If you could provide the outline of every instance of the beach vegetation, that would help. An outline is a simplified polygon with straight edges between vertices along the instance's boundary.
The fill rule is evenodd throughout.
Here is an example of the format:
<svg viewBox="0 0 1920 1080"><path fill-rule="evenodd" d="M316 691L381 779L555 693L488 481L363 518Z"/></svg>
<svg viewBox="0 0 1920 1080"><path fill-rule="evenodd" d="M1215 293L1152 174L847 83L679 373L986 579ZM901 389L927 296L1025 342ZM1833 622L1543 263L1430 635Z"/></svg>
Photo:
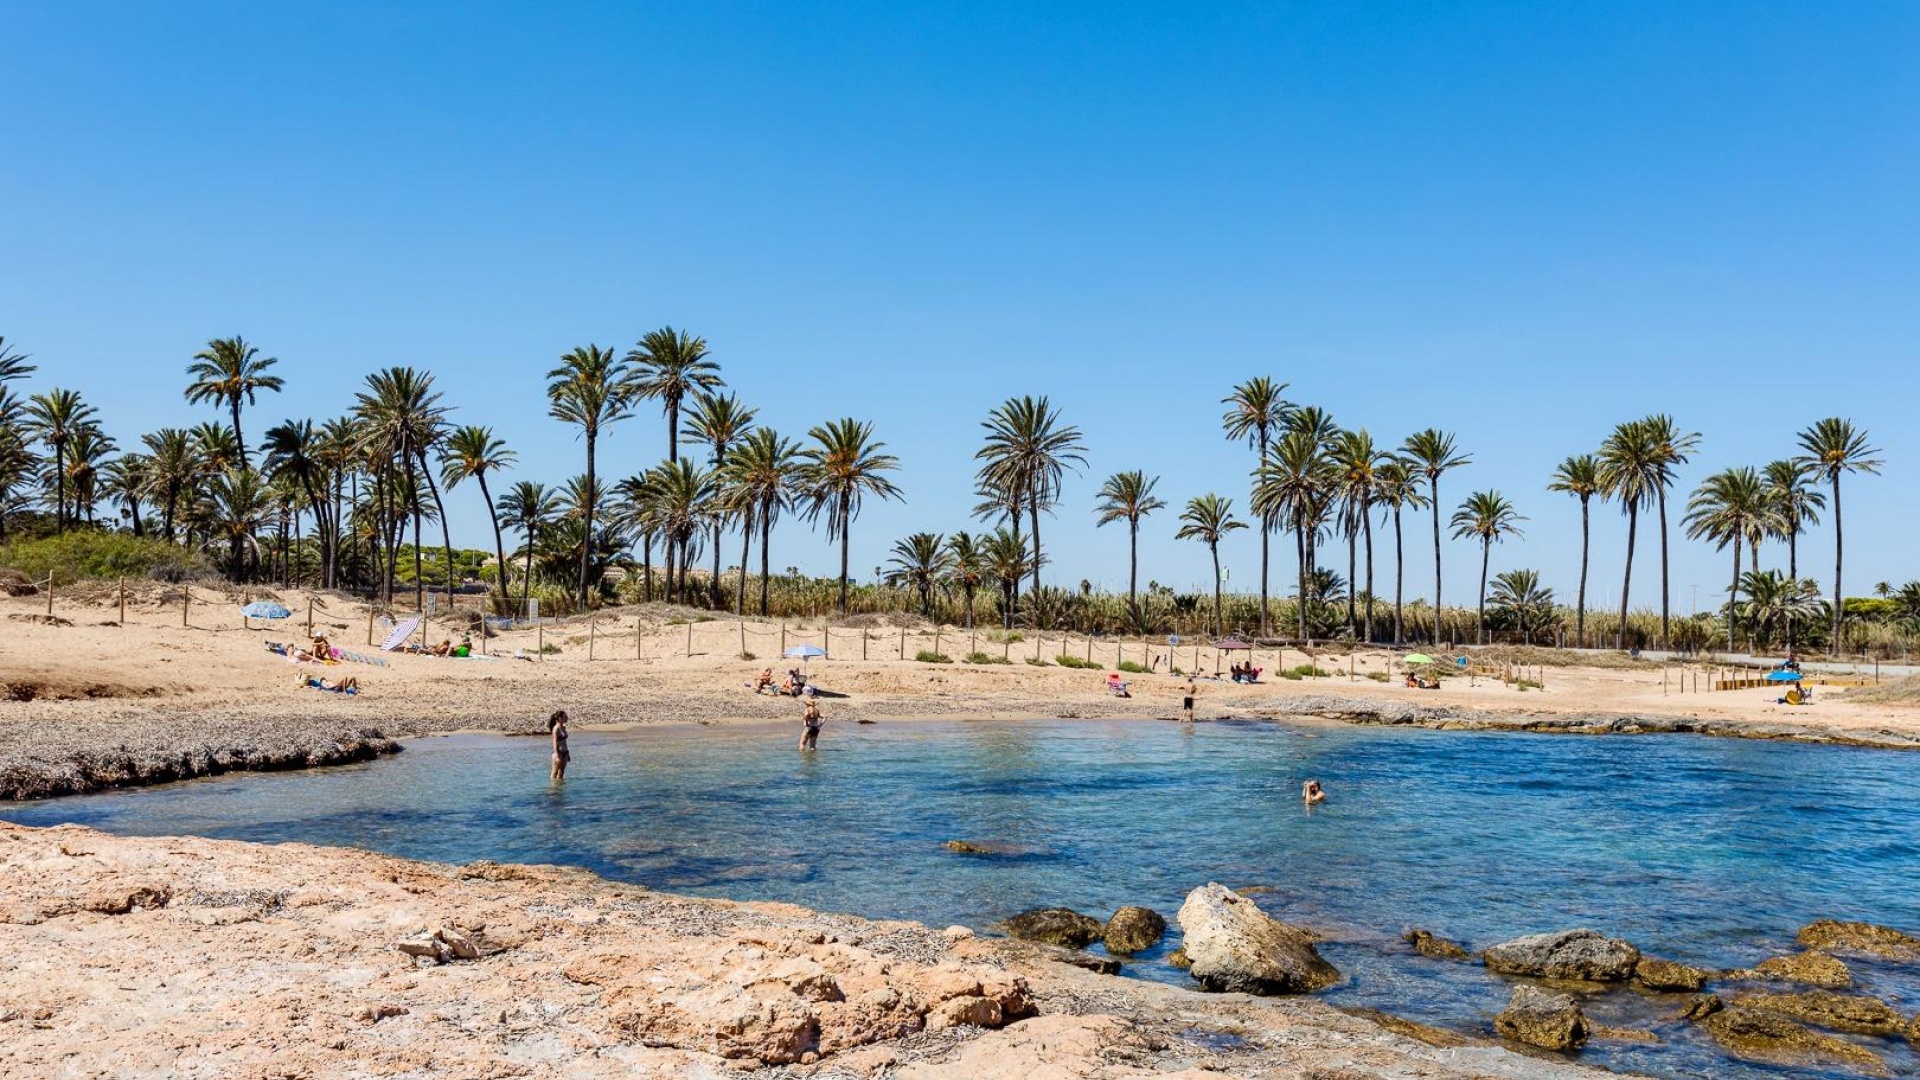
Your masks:
<svg viewBox="0 0 1920 1080"><path fill-rule="evenodd" d="M914 658L917 662L933 664L949 664L953 662L951 657L943 653L927 650L921 650L916 653Z"/></svg>

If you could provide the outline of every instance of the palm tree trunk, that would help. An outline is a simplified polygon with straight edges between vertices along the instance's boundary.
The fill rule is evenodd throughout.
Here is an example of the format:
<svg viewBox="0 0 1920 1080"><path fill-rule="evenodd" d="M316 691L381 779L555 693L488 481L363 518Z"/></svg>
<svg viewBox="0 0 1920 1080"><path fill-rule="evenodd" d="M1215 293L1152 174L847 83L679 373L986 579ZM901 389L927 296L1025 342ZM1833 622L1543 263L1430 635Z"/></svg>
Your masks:
<svg viewBox="0 0 1920 1080"><path fill-rule="evenodd" d="M743 543L737 594L737 610L739 615L744 616L746 612L746 598L748 571L751 541L753 530L753 516L750 506L743 514L741 525Z"/></svg>
<svg viewBox="0 0 1920 1080"><path fill-rule="evenodd" d="M1661 564L1661 644L1664 649L1670 643L1669 621L1669 567L1666 489L1663 483L1658 496Z"/></svg>
<svg viewBox="0 0 1920 1080"><path fill-rule="evenodd" d="M839 519L841 524L840 535L841 547L839 593L839 607L843 617L849 614L849 569L850 547L850 495L844 490L840 497Z"/></svg>
<svg viewBox="0 0 1920 1080"><path fill-rule="evenodd" d="M680 398L676 395L669 394L665 401L668 420L669 448L669 463L678 463L677 447L678 419L680 408Z"/></svg>
<svg viewBox="0 0 1920 1080"><path fill-rule="evenodd" d="M537 538L537 524L529 523L527 531L526 548L523 576L523 588L519 616L526 617L530 611L529 605L534 555Z"/></svg>
<svg viewBox="0 0 1920 1080"><path fill-rule="evenodd" d="M651 602L653 598L653 572L652 555L653 533L644 531L641 537L641 545L643 568L643 602Z"/></svg>
<svg viewBox="0 0 1920 1080"><path fill-rule="evenodd" d="M1433 643L1436 648L1440 645L1442 638L1442 602L1441 598L1442 578L1442 568L1440 518L1442 511L1437 492L1437 477L1430 477L1430 486L1435 562L1435 609L1434 614L1435 632Z"/></svg>
<svg viewBox="0 0 1920 1080"><path fill-rule="evenodd" d="M55 440L56 462L56 534L63 534L66 527L65 469L64 440Z"/></svg>
<svg viewBox="0 0 1920 1080"><path fill-rule="evenodd" d="M490 521L496 542L496 554L500 594L504 611L509 602L509 583L502 531L497 510L491 497L485 477L485 470L480 470L475 474L477 479L489 512Z"/></svg>
<svg viewBox="0 0 1920 1080"><path fill-rule="evenodd" d="M1374 640L1374 565L1373 540L1370 507L1365 515L1363 524L1366 579L1365 622L1365 641L1370 645Z"/></svg>
<svg viewBox="0 0 1920 1080"><path fill-rule="evenodd" d="M1616 648L1625 652L1626 647L1627 615L1634 549L1637 529L1637 503L1630 503L1628 507L1629 529L1627 543L1626 558L1617 634Z"/></svg>
<svg viewBox="0 0 1920 1080"><path fill-rule="evenodd" d="M1402 613L1404 568L1402 523L1401 508L1397 505L1393 508L1395 540L1395 561L1394 645L1399 646L1404 644L1403 617Z"/></svg>
<svg viewBox="0 0 1920 1080"><path fill-rule="evenodd" d="M1130 549L1129 595L1129 611L1137 626L1139 622L1139 609L1137 601L1137 543L1138 517L1129 517ZM1263 553L1263 580L1262 584L1263 596L1263 634L1265 629L1265 608L1264 551Z"/></svg>
<svg viewBox="0 0 1920 1080"><path fill-rule="evenodd" d="M441 495L428 464L424 446L416 452L422 473L425 477L439 518L443 536L443 552L446 578L445 591L449 617L452 613L454 605L454 567L450 537L450 528Z"/></svg>
<svg viewBox="0 0 1920 1080"><path fill-rule="evenodd" d="M584 519L578 578L579 603L583 612L589 607L588 585L589 561L592 545L591 541L595 506L595 456L597 432L589 428L585 434L587 456Z"/></svg>
<svg viewBox="0 0 1920 1080"><path fill-rule="evenodd" d="M1309 561L1305 533L1305 524L1303 520L1296 522L1295 528L1298 565L1298 590L1296 606L1299 638L1302 643L1310 643L1308 624L1307 599L1309 568Z"/></svg>
<svg viewBox="0 0 1920 1080"><path fill-rule="evenodd" d="M1485 603L1486 585L1490 555L1491 540L1483 537L1483 557L1478 598L1476 628L1476 636L1479 644L1484 646L1487 642L1484 616L1485 612Z"/></svg>
<svg viewBox="0 0 1920 1080"><path fill-rule="evenodd" d="M1842 590L1843 538L1840 482L1838 469L1830 473L1833 501L1835 536L1835 567L1830 652L1837 655L1841 647L1841 630L1844 602L1844 594Z"/></svg>
<svg viewBox="0 0 1920 1080"><path fill-rule="evenodd" d="M1348 632L1355 630L1358 624L1357 593L1357 550L1358 530L1352 527L1352 522L1348 521L1348 544L1349 564L1347 604L1348 608Z"/></svg>
<svg viewBox="0 0 1920 1080"><path fill-rule="evenodd" d="M1735 634L1737 623L1737 600L1739 592L1740 559L1741 555L1741 538L1736 530L1733 540L1732 551L1732 578L1730 586L1727 616L1728 649L1730 653L1735 647Z"/></svg>
<svg viewBox="0 0 1920 1080"><path fill-rule="evenodd" d="M1218 552L1217 541L1209 543L1212 556L1215 584L1214 626L1216 634L1224 634L1222 594L1222 584Z"/></svg>
<svg viewBox="0 0 1920 1080"><path fill-rule="evenodd" d="M676 583L676 544L671 534L667 533L663 538L662 550L664 566L663 594L667 603L674 603L677 594Z"/></svg>
<svg viewBox="0 0 1920 1080"><path fill-rule="evenodd" d="M413 529L414 565L416 576L416 609L424 613L424 598L426 589L424 577L424 567L422 545L422 521L421 504L417 500L417 488L413 494L414 505L412 517Z"/></svg>
<svg viewBox="0 0 1920 1080"><path fill-rule="evenodd" d="M1035 608L1036 628L1040 627L1043 614L1040 607L1043 597L1041 586L1041 571L1042 553L1038 513L1038 488L1029 496L1029 505L1034 558L1032 573L1033 591L1033 600Z"/></svg>
<svg viewBox="0 0 1920 1080"><path fill-rule="evenodd" d="M760 614L765 618L769 613L770 577L770 543L771 515L763 511L761 518L761 530L762 550L760 593Z"/></svg>
<svg viewBox="0 0 1920 1080"><path fill-rule="evenodd" d="M1260 633L1264 638L1269 632L1269 544L1270 526L1263 515L1260 526L1261 539L1260 604Z"/></svg>
<svg viewBox="0 0 1920 1080"><path fill-rule="evenodd" d="M1789 524L1787 541L1789 548L1789 579L1793 590L1789 597L1798 597L1797 560L1797 535L1800 529L1799 519L1795 517ZM1789 655L1794 653L1796 641L1794 624L1793 607L1789 603L1785 615L1785 630Z"/></svg>
<svg viewBox="0 0 1920 1080"><path fill-rule="evenodd" d="M241 471L247 471L250 467L247 455L247 447L241 429L241 407L240 396L237 392L231 400L231 414L240 460Z"/></svg>
<svg viewBox="0 0 1920 1080"><path fill-rule="evenodd" d="M1587 647L1584 631L1585 597L1587 583L1590 542L1590 514L1589 497L1584 495L1581 500L1582 514L1582 547L1581 566L1577 596L1576 619L1576 647L1581 648Z"/></svg>
<svg viewBox="0 0 1920 1080"><path fill-rule="evenodd" d="M173 484L169 483L165 492L163 504L163 535L166 542L170 544L175 542L176 537L174 523L175 511L178 493L177 489Z"/></svg>
<svg viewBox="0 0 1920 1080"><path fill-rule="evenodd" d="M717 520L713 527L713 537L712 574L709 586L709 609L719 610L721 606L720 568L721 558L722 524Z"/></svg>

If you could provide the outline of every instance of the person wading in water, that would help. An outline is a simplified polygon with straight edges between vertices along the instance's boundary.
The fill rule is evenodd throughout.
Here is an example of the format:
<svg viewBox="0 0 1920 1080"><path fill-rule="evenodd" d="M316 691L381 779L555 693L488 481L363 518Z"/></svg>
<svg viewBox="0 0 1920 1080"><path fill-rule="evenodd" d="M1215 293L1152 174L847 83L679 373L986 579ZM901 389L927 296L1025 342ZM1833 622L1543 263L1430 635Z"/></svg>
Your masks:
<svg viewBox="0 0 1920 1080"><path fill-rule="evenodd" d="M552 744L551 777L552 781L563 781L565 772L570 759L568 726L569 718L565 710L554 712L549 720Z"/></svg>
<svg viewBox="0 0 1920 1080"><path fill-rule="evenodd" d="M816 700L810 696L805 703L804 722L805 727L799 745L802 750L817 750L817 743L823 719Z"/></svg>

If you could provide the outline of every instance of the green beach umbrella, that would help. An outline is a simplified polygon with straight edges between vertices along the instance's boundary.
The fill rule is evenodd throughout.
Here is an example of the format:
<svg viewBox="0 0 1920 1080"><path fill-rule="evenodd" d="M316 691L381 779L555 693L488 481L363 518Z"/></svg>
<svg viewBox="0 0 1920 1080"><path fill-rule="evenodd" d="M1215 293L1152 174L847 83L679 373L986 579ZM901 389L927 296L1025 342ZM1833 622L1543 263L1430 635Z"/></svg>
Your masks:
<svg viewBox="0 0 1920 1080"><path fill-rule="evenodd" d="M1404 662L1409 665L1431 664L1435 662L1432 657L1422 653L1414 653L1404 657Z"/></svg>

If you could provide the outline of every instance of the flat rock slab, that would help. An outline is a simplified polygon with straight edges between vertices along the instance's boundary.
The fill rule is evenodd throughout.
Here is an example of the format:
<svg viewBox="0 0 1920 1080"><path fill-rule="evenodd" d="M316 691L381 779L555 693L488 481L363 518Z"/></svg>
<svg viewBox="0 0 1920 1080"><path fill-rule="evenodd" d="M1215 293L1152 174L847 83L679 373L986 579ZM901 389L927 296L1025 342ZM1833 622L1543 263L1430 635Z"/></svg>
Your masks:
<svg viewBox="0 0 1920 1080"><path fill-rule="evenodd" d="M1604 983L1623 982L1632 977L1641 958L1638 949L1625 941L1609 938L1590 929L1575 929L1527 936L1491 947L1482 953L1487 969L1496 973L1556 980Z"/></svg>

